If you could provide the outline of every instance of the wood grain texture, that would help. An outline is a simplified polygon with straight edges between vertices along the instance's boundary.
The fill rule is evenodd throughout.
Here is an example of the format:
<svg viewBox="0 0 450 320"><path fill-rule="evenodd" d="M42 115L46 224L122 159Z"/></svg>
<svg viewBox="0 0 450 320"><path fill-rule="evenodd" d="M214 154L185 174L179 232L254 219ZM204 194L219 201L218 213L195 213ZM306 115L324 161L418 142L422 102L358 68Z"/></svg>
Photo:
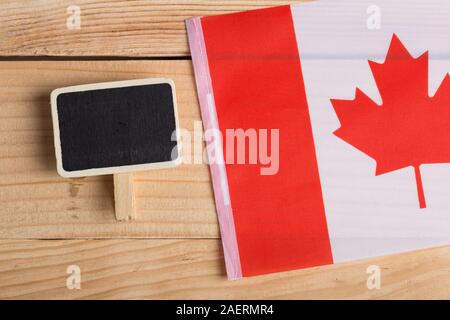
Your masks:
<svg viewBox="0 0 450 320"><path fill-rule="evenodd" d="M0 238L28 239L33 238L182 237L218 237L218 229L208 168L204 165L183 165L176 169L140 173L136 175L136 206L139 221L118 223L114 217L113 176L72 179L64 179L56 175L49 101L49 94L52 89L68 85L161 76L171 76L176 82L181 126L191 130L200 117L190 61L129 61L35 62L0 62L0 219ZM437 299L450 298L450 247L445 247L355 262L250 278L235 282L226 281L222 250L219 239L147 239L115 240L0 240L0 298L52 299L175 298L219 299L316 298L433 298ZM217 14L282 4L288 2L274 0L238 1L194 0L118 1L76 0L81 9L81 30L70 30L66 27L68 0L28 0L22 1L2 0L0 14L0 56L126 56L133 57L189 55L183 20L192 16ZM82 282L80 291L66 289L67 266L80 265ZM373 264L380 266L382 274L381 290L368 290L366 268Z"/></svg>
<svg viewBox="0 0 450 320"><path fill-rule="evenodd" d="M135 203L134 184L133 173L119 173L113 175L114 187L115 216L118 221L129 220L134 220L136 217Z"/></svg>
<svg viewBox="0 0 450 320"><path fill-rule="evenodd" d="M194 16L213 15L285 4L296 1L274 0L237 0L227 1L205 0L144 0L136 1L114 0L79 0L75 2L67 0L27 0L23 1L3 0L1 4L0 17L0 56L41 56L45 55L56 56L187 56L189 53L184 20ZM68 29L67 20L70 16L66 9L75 3L80 9L80 29Z"/></svg>
<svg viewBox="0 0 450 320"><path fill-rule="evenodd" d="M450 298L450 246L441 248L355 262L248 278L237 281L226 281L220 241L214 239L168 240L64 240L42 241L0 241L0 298L47 299L131 299L135 298L154 299L298 299L313 298L372 299L431 298ZM81 289L66 289L67 267L75 264L81 268ZM369 290L366 285L368 276L366 270L369 265L378 265L381 271L381 289Z"/></svg>
<svg viewBox="0 0 450 320"><path fill-rule="evenodd" d="M21 62L0 62L0 94L2 101L0 108L0 238L78 238L135 237L218 237L218 227L208 166L204 164L183 164L176 168L135 173L136 221L117 223L114 214L114 195L112 175L70 179L61 178L56 172L56 164L54 152L49 97L50 92L55 88L78 84L120 80L139 79L149 77L168 77L173 79L176 86L180 127L192 131L196 122L201 128L200 115L190 61L43 61ZM190 159L194 150L201 155L202 150L195 150L186 139L184 143L183 159Z"/></svg>

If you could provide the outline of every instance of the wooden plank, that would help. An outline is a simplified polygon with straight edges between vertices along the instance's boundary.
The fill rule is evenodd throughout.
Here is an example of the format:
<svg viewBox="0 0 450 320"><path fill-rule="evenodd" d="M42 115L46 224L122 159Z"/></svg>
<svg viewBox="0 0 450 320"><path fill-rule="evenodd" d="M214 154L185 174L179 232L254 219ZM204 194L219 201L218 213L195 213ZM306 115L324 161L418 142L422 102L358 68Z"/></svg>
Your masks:
<svg viewBox="0 0 450 320"><path fill-rule="evenodd" d="M119 223L115 220L113 182L112 175L71 179L58 177L54 152L49 97L51 91L55 88L77 84L156 77L168 77L173 79L176 86L180 127L192 131L196 125L201 127L200 115L190 61L68 61L0 62L0 94L2 98L0 117L0 238L81 238L136 237L218 237L219 233L208 166L204 164L183 164L176 168L135 173L136 212L139 220ZM184 143L183 161L191 159L194 151L201 155L202 150L195 150L186 139Z"/></svg>
<svg viewBox="0 0 450 320"><path fill-rule="evenodd" d="M381 258L248 278L237 281L226 281L221 245L216 239L178 240L153 240L64 240L42 241L0 241L0 298L51 299L131 299L135 298L156 299L304 299L332 298L355 299L365 298L384 299L450 298L450 247L445 247ZM381 288L371 290L367 289L367 268L371 265L377 265L381 271ZM80 289L67 289L66 284L69 266L80 268Z"/></svg>
<svg viewBox="0 0 450 320"><path fill-rule="evenodd" d="M119 173L113 175L114 187L115 216L118 221L129 220L134 220L136 217L135 202L134 185L133 173Z"/></svg>
<svg viewBox="0 0 450 320"><path fill-rule="evenodd" d="M277 0L239 0L227 1L205 0L143 0L137 1L115 0L111 1L97 0L79 0L75 2L68 0L28 0L22 1L2 0L0 15L0 56L48 56L185 56L189 55L184 19L195 16L213 15L285 4L293 1ZM79 7L80 23L78 27L74 3Z"/></svg>

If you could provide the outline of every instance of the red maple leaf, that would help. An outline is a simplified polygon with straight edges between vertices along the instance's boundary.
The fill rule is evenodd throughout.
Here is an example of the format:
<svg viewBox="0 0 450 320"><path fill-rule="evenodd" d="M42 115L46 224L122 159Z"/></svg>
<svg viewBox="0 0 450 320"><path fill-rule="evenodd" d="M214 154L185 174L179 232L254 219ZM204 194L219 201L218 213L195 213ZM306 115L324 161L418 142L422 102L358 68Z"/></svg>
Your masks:
<svg viewBox="0 0 450 320"><path fill-rule="evenodd" d="M421 164L444 163L450 162L450 77L447 73L434 96L429 98L428 91L428 51L416 58L412 56L394 33L385 61L381 63L368 61L382 99L382 104L378 105L360 90L356 88L354 100L331 100L332 104L341 124L334 134L340 138L376 160L376 175L382 174L410 166L414 167L420 208L426 208L425 199L420 170Z"/></svg>

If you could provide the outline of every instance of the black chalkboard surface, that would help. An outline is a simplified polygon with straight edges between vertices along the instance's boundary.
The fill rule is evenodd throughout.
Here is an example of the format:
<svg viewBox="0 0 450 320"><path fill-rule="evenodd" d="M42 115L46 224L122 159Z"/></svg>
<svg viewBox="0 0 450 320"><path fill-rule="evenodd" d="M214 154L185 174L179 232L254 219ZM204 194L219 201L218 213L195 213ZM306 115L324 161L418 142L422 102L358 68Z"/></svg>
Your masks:
<svg viewBox="0 0 450 320"><path fill-rule="evenodd" d="M65 177L70 177L118 173L174 166L180 160L178 137L176 133L177 123L177 116L174 84L171 80L158 78L84 85L57 89L53 91L51 96L57 166L59 174Z"/></svg>

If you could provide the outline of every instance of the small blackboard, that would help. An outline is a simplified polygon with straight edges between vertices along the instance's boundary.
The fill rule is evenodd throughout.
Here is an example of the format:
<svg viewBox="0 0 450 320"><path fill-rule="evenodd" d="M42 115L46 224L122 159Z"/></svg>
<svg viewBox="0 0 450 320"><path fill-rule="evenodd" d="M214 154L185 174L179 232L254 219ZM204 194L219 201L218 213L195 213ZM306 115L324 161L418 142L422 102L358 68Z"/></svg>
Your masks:
<svg viewBox="0 0 450 320"><path fill-rule="evenodd" d="M64 177L75 177L106 174L110 174L176 166L180 160L180 148L177 130L178 124L174 83L169 79L158 78L93 84L62 88L54 90L51 95L52 114L54 130L54 139L58 173Z"/></svg>

